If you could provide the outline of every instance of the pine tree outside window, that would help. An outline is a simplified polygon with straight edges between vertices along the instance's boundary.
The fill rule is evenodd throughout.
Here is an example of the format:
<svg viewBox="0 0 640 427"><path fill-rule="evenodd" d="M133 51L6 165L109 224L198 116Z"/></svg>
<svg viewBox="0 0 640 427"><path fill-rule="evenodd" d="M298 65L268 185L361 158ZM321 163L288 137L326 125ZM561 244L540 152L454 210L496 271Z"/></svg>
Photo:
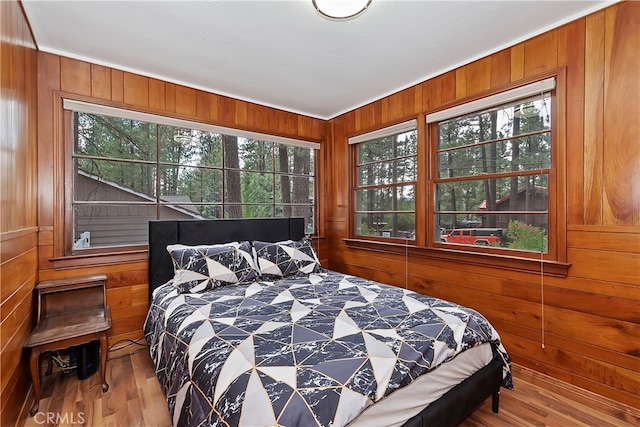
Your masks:
<svg viewBox="0 0 640 427"><path fill-rule="evenodd" d="M86 249L146 245L148 237L148 221L159 219L201 219L279 217L305 217L308 234L314 233L315 224L315 151L319 144L231 129L65 100L65 108L70 116L72 141L72 200L67 204L72 226L70 252Z"/></svg>
<svg viewBox="0 0 640 427"><path fill-rule="evenodd" d="M368 134L358 136L350 139L349 143L354 144L355 158L354 199L355 203L354 222L355 236L388 239L406 239L415 240L415 198L417 175L417 143L416 120L397 125Z"/></svg>
<svg viewBox="0 0 640 427"><path fill-rule="evenodd" d="M549 78L546 90L473 111L474 106L461 106L459 111L468 110L458 116L453 108L449 114L454 116L437 121L437 115L427 117L435 140L432 156L434 163L431 172L433 231L432 241L444 247L471 246L483 246L499 249L548 254L553 223L550 218L555 218L554 205L550 203L555 194L553 147L554 115L552 109L552 97L556 82Z"/></svg>

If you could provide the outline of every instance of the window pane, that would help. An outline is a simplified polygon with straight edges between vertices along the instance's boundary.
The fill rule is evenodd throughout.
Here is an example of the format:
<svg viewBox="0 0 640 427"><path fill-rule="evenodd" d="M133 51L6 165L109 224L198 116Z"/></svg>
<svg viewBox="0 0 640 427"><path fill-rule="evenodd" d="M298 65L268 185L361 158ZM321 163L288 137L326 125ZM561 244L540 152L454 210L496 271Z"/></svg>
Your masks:
<svg viewBox="0 0 640 427"><path fill-rule="evenodd" d="M78 249L111 246L147 244L148 240L148 221L157 219L157 207L153 205L127 205L111 204L97 205L76 205L73 210L74 232L74 248Z"/></svg>
<svg viewBox="0 0 640 427"><path fill-rule="evenodd" d="M407 156L415 156L417 152L417 135L416 131L413 131L377 139L361 143L357 145L358 157L358 164L387 160Z"/></svg>
<svg viewBox="0 0 640 427"><path fill-rule="evenodd" d="M548 175L532 175L519 177L479 180L459 181L437 184L436 188L437 206L437 211L469 211L473 212L494 211L548 211Z"/></svg>
<svg viewBox="0 0 640 427"><path fill-rule="evenodd" d="M239 158L242 159L240 166L245 170L272 172L273 170L273 143L269 142L250 140L252 139L238 138L238 148Z"/></svg>
<svg viewBox="0 0 640 427"><path fill-rule="evenodd" d="M498 214L464 215L443 214L439 215L437 234L433 239L444 243L480 246L490 246L529 251L548 252L548 214L528 213L524 214L500 213Z"/></svg>
<svg viewBox="0 0 640 427"><path fill-rule="evenodd" d="M550 94L546 93L542 97L538 96L497 107L439 123L438 128L439 141L438 150L449 149L491 140L512 138L514 136L535 132L550 131L551 127L550 104L551 106Z"/></svg>
<svg viewBox="0 0 640 427"><path fill-rule="evenodd" d="M362 190L356 191L356 211L415 211L415 186L406 186L390 187Z"/></svg>
<svg viewBox="0 0 640 427"><path fill-rule="evenodd" d="M155 173L156 169L154 165L114 161L87 159L80 158L75 160L74 187L74 201L124 201L141 202L153 201L155 196Z"/></svg>
<svg viewBox="0 0 640 427"><path fill-rule="evenodd" d="M159 125L160 162L163 162L184 165L222 167L222 135L190 129L178 128L165 125Z"/></svg>
<svg viewBox="0 0 640 427"><path fill-rule="evenodd" d="M275 185L276 189L275 194L275 202L287 204L294 203L302 203L304 204L313 203L314 195L314 177L305 176L298 176L276 175L275 178Z"/></svg>
<svg viewBox="0 0 640 427"><path fill-rule="evenodd" d="M166 166L161 166L160 189L161 201L166 201L183 204L200 203L210 203L221 202L222 196L222 171L218 170L190 167Z"/></svg>
<svg viewBox="0 0 640 427"><path fill-rule="evenodd" d="M213 219L222 218L222 204L210 205L205 205L197 204L187 205L187 204L165 201L160 205L160 219Z"/></svg>
<svg viewBox="0 0 640 427"><path fill-rule="evenodd" d="M184 219L296 216L305 218L307 230L312 232L314 227L314 150L185 128L78 113L73 115L75 133L73 161L74 169L74 239L89 243L92 230L83 229L87 223L103 224L103 217L116 218L127 224L135 222L128 217L139 216L146 231L148 219ZM126 237L111 238L112 244L102 237L97 243L105 246L146 242L146 238ZM120 209L113 205L103 202L117 202Z"/></svg>
<svg viewBox="0 0 640 427"><path fill-rule="evenodd" d="M467 147L451 151L438 152L439 178L466 176L475 176L488 173L492 174L513 171L524 171L550 168L551 156L551 134L549 132L492 143Z"/></svg>
<svg viewBox="0 0 640 427"><path fill-rule="evenodd" d="M74 145L74 154L81 155L135 160L156 161L156 124L104 116L82 113L74 113L74 123L76 134Z"/></svg>
<svg viewBox="0 0 640 427"><path fill-rule="evenodd" d="M270 173L263 173L240 171L241 192L241 200L234 200L232 181L228 180L225 181L225 202L239 202L251 204L264 203L273 203L274 189L273 190L274 180L274 175ZM236 175L229 172L227 176L232 176Z"/></svg>
<svg viewBox="0 0 640 427"><path fill-rule="evenodd" d="M358 167L358 186L380 185L404 182L411 182L416 181L417 177L416 161L416 157L409 157L387 162L366 164Z"/></svg>
<svg viewBox="0 0 640 427"><path fill-rule="evenodd" d="M414 213L366 213L362 214L356 214L356 235L365 236L371 236L387 238L392 238L415 239L415 217Z"/></svg>

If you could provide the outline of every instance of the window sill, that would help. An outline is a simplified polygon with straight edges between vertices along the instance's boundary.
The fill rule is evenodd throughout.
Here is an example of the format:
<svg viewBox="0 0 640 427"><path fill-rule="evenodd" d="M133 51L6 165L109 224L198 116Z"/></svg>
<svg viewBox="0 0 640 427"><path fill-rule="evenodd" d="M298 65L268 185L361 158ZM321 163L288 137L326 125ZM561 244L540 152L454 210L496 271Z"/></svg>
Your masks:
<svg viewBox="0 0 640 427"><path fill-rule="evenodd" d="M96 267L111 265L134 263L148 261L148 251L146 248L126 251L113 252L91 253L67 256L60 257L49 259L53 264L54 270L63 270L79 268Z"/></svg>
<svg viewBox="0 0 640 427"><path fill-rule="evenodd" d="M494 268L498 269L540 274L542 265L542 271L545 276L560 277L566 277L571 264L562 262L521 257L472 252L468 251L434 248L420 247L396 243L347 238L343 240L348 248L366 250L392 254L405 255L443 261L461 263Z"/></svg>

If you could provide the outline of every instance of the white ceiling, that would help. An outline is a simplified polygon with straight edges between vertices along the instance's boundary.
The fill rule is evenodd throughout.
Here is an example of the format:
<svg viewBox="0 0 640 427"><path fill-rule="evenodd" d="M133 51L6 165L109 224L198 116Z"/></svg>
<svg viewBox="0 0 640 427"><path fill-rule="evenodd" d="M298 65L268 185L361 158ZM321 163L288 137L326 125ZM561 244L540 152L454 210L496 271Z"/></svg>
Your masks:
<svg viewBox="0 0 640 427"><path fill-rule="evenodd" d="M337 22L323 18L313 8L311 0L250 1L232 0L198 1L43 1L21 0L40 50L84 60L204 90L323 119L328 119L506 47L615 2L610 0L590 1L488 1L426 1L373 0L368 10L353 20Z"/></svg>

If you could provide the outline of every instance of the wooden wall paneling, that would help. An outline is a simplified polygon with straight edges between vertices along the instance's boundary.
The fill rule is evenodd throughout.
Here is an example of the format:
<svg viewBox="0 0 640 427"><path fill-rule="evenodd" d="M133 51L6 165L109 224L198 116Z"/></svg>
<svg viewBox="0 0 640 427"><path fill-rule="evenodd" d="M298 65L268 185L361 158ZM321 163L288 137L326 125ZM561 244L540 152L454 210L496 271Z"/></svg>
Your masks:
<svg viewBox="0 0 640 427"><path fill-rule="evenodd" d="M196 115L196 93L195 89L194 89L179 85L176 85L175 93L176 101L176 113L183 115L192 117Z"/></svg>
<svg viewBox="0 0 640 427"><path fill-rule="evenodd" d="M224 96L217 97L218 107L218 119L222 125L230 127L234 125L235 121L235 100Z"/></svg>
<svg viewBox="0 0 640 427"><path fill-rule="evenodd" d="M466 95L469 96L489 90L491 87L492 61L493 55L474 61L466 66Z"/></svg>
<svg viewBox="0 0 640 427"><path fill-rule="evenodd" d="M614 226L640 226L640 101L640 56L636 53L640 52L640 2L626 2L605 11L605 27L604 102L603 157L604 193L603 202L603 224ZM631 179L611 179L612 176L628 177Z"/></svg>
<svg viewBox="0 0 640 427"><path fill-rule="evenodd" d="M435 88L435 84L436 78L433 78L421 83L420 83L422 94L423 92L421 111L428 112L426 111L431 111L431 106L434 102L435 93L436 89Z"/></svg>
<svg viewBox="0 0 640 427"><path fill-rule="evenodd" d="M1 69L0 128L0 189L2 208L0 219L0 425L14 425L18 417L20 408L28 392L29 385L27 365L22 348L33 325L33 306L32 291L38 278L37 260L38 256L37 235L38 227L38 174L37 139L39 135L36 120L39 113L37 90L38 82L60 85L59 73L44 76L38 74L39 57L24 13L18 1L0 2L0 31L2 42L0 46Z"/></svg>
<svg viewBox="0 0 640 427"><path fill-rule="evenodd" d="M267 114L267 129L274 133L279 133L279 110L269 108ZM222 114L222 109L221 111L219 106L219 114Z"/></svg>
<svg viewBox="0 0 640 427"><path fill-rule="evenodd" d="M112 311L130 307L132 306L131 287L126 286L112 289L107 289L106 292L108 304Z"/></svg>
<svg viewBox="0 0 640 427"><path fill-rule="evenodd" d="M86 62L64 57L60 57L60 83L62 91L74 93L82 95L90 96L92 87L91 80L91 64Z"/></svg>
<svg viewBox="0 0 640 427"><path fill-rule="evenodd" d="M297 123L296 128L299 136L312 138L313 126L313 120L309 117L299 115L296 119L297 119ZM247 113L248 116L248 110Z"/></svg>
<svg viewBox="0 0 640 427"><path fill-rule="evenodd" d="M416 85L412 87L413 89L413 103L412 101L413 107L413 114L418 114L424 110L422 110L423 94L423 89L422 85Z"/></svg>
<svg viewBox="0 0 640 427"><path fill-rule="evenodd" d="M328 124L325 120L317 119L312 119L312 131L310 137L323 142L326 143L326 132Z"/></svg>
<svg viewBox="0 0 640 427"><path fill-rule="evenodd" d="M164 82L165 94L165 111L168 113L176 113L176 85L172 83Z"/></svg>
<svg viewBox="0 0 640 427"><path fill-rule="evenodd" d="M124 102L124 72L119 70L111 69L111 87L112 89L111 100L115 102Z"/></svg>
<svg viewBox="0 0 640 427"><path fill-rule="evenodd" d="M524 339L503 331L501 338L509 345L511 353L517 354L542 363L556 365L569 362L571 369L569 378L576 376L587 378L592 374L595 381L618 389L630 394L638 394L640 384L637 373L632 369L623 368L601 361L583 357L582 355L546 344L543 349L539 341ZM627 401L631 397L627 395ZM571 378L568 382L572 382Z"/></svg>
<svg viewBox="0 0 640 427"><path fill-rule="evenodd" d="M435 78L439 80L439 103L444 104L449 102L453 102L456 98L456 70L453 70Z"/></svg>
<svg viewBox="0 0 640 427"><path fill-rule="evenodd" d="M39 52L38 57L38 119L37 134L39 151L37 171L38 177L38 226L53 225L53 207L54 203L53 174L53 116L49 113L53 105L53 99L51 91L60 89L60 60L58 56Z"/></svg>
<svg viewBox="0 0 640 427"><path fill-rule="evenodd" d="M570 276L563 279L550 277L545 279L545 285L558 287L606 296L640 301L640 287L637 285L623 284L614 282L588 278L584 278L575 276Z"/></svg>
<svg viewBox="0 0 640 427"><path fill-rule="evenodd" d="M286 112L278 109L278 118L279 124L278 129L278 133L286 135L297 135L297 117L292 113Z"/></svg>
<svg viewBox="0 0 640 427"><path fill-rule="evenodd" d="M403 92L397 92L383 99L382 106L382 118L383 122L396 122L403 118L405 114L403 110L404 103L403 102Z"/></svg>
<svg viewBox="0 0 640 427"><path fill-rule="evenodd" d="M149 89L149 108L160 111L164 111L166 106L165 82L150 77L148 81Z"/></svg>
<svg viewBox="0 0 640 427"><path fill-rule="evenodd" d="M206 92L198 90L196 93L196 116L200 119L205 122L209 120L210 110L210 94Z"/></svg>
<svg viewBox="0 0 640 427"><path fill-rule="evenodd" d="M37 248L35 246L2 264L2 270L0 273L0 280L2 284L0 295L0 301L4 302L8 298L33 274L37 271ZM25 277L25 273L29 274Z"/></svg>
<svg viewBox="0 0 640 427"><path fill-rule="evenodd" d="M235 125L244 128L246 128L248 124L248 103L244 101L236 100L236 104ZM294 133L296 132L291 132Z"/></svg>
<svg viewBox="0 0 640 427"><path fill-rule="evenodd" d="M491 69L490 70L490 87L493 88L506 85L510 82L511 76L511 49L505 49L490 56Z"/></svg>
<svg viewBox="0 0 640 427"><path fill-rule="evenodd" d="M638 338L640 334L640 324L571 311L545 304L545 330L553 334L576 340L583 340L588 339L589 344L625 354L634 355L640 354L640 342ZM588 329L589 338L585 337L585 333Z"/></svg>
<svg viewBox="0 0 640 427"><path fill-rule="evenodd" d="M567 213L567 224L582 224L584 216L584 119L585 75L585 20L581 19L561 27L558 31L558 64L565 64L567 68L566 75L566 102L568 107L566 111L567 117L566 123L567 185L566 197Z"/></svg>
<svg viewBox="0 0 640 427"><path fill-rule="evenodd" d="M127 72L124 72L123 79L124 99L124 103L134 106L143 107L149 107L149 79L143 76Z"/></svg>
<svg viewBox="0 0 640 427"><path fill-rule="evenodd" d="M640 230L632 227L612 227L607 229L595 230L588 230L584 228L571 230L568 234L568 247L577 248L583 248L588 247L591 249L603 251L614 251L640 253Z"/></svg>
<svg viewBox="0 0 640 427"><path fill-rule="evenodd" d="M640 324L640 311L638 311L638 300L617 297L606 295L563 288L545 286L544 295L545 305L552 306L611 319Z"/></svg>
<svg viewBox="0 0 640 427"><path fill-rule="evenodd" d="M558 67L557 57L558 45L558 30L554 29L524 42L524 77L534 76L543 72L554 69Z"/></svg>
<svg viewBox="0 0 640 427"><path fill-rule="evenodd" d="M111 72L110 68L94 64L90 64L91 78L91 97L98 98L107 100L111 100L112 95L111 82Z"/></svg>
<svg viewBox="0 0 640 427"><path fill-rule="evenodd" d="M264 129L268 127L268 112L267 107L262 106L257 104L249 104L247 113L249 122L249 126L253 128L259 128ZM211 106L215 105L217 110L217 103L212 103Z"/></svg>
<svg viewBox="0 0 640 427"><path fill-rule="evenodd" d="M350 216L349 186L343 184L349 165L346 137L393 124L391 117L400 117L391 108L407 108L397 104L396 93L344 114L330 121L329 171L322 181L333 194L324 209L329 212L325 221L329 238L328 259L330 268L393 284L474 307L487 316L500 332L505 331L507 350L512 346L513 359L539 371L637 407L639 354L640 320L637 304L640 300L640 231L636 211L640 206L632 177L638 175L638 121L624 114L628 103L638 99L637 74L640 49L635 48L640 33L637 2L621 2L480 60L418 84L414 88L423 92L422 100L414 104L420 115L448 107L458 99L509 83L516 83L554 69L560 69L565 80L565 93L557 98L559 117L567 117L560 132L567 136L557 155L559 162L566 161L566 183L556 203L568 217L566 230L560 225L560 254L565 249L567 262L571 264L567 277L543 277L535 274L409 257L405 266L401 256L349 248L342 239L352 237L347 222ZM372 112L375 106L383 106L384 114L375 117ZM629 79L631 96L621 93ZM636 102L630 109L634 117L640 116ZM422 211L428 215L429 207L421 207ZM428 161L419 164L428 168Z"/></svg>
<svg viewBox="0 0 640 427"><path fill-rule="evenodd" d="M604 31L605 15L604 10L586 17L585 56L585 104L584 127L584 206L585 216L583 220L585 224L596 225L602 225L603 136L604 81Z"/></svg>
<svg viewBox="0 0 640 427"><path fill-rule="evenodd" d="M462 66L455 70L456 75L455 96L456 99L461 99L467 97L467 87L466 89L467 79L466 77L467 73L467 66Z"/></svg>
<svg viewBox="0 0 640 427"><path fill-rule="evenodd" d="M417 114L416 102L417 94L421 92L421 87L415 85L400 91L402 102L402 117L409 118ZM421 96L418 99L418 105L421 105Z"/></svg>
<svg viewBox="0 0 640 427"><path fill-rule="evenodd" d="M572 263L572 276L599 280L639 286L640 256L637 254L626 252L617 252L611 251L607 252L594 250L587 248L571 248L568 250L569 258Z"/></svg>
<svg viewBox="0 0 640 427"><path fill-rule="evenodd" d="M525 77L524 68L524 42L516 45L511 48L511 65L510 69L511 75L511 82L515 82L520 80Z"/></svg>
<svg viewBox="0 0 640 427"><path fill-rule="evenodd" d="M143 304L148 305L149 301L148 296L148 284L146 283L136 285L132 285L129 287L131 296L131 305L138 305Z"/></svg>

